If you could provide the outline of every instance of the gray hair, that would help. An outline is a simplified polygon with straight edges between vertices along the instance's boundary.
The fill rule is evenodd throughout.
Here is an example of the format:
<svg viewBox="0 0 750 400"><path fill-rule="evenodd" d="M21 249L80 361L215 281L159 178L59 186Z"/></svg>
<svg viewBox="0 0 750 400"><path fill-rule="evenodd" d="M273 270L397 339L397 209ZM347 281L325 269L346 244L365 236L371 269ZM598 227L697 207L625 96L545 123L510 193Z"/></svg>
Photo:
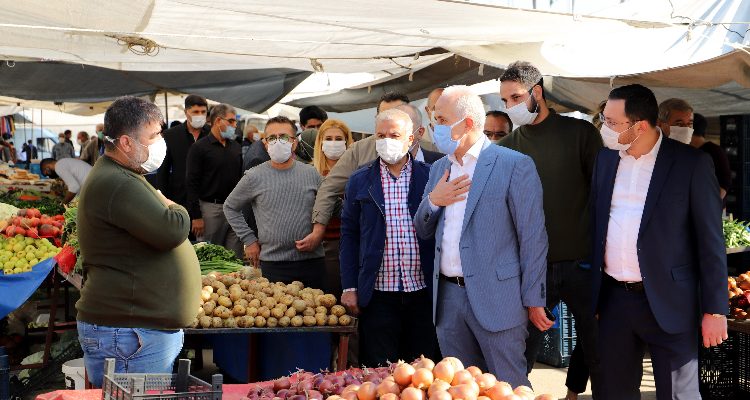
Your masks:
<svg viewBox="0 0 750 400"><path fill-rule="evenodd" d="M212 107L209 118L210 122L213 124L216 118L223 117L230 113L236 114L236 110L230 105L222 103L223 104L218 104Z"/></svg>
<svg viewBox="0 0 750 400"><path fill-rule="evenodd" d="M483 130L485 119L485 114L484 105L480 97L470 88L464 85L447 86L442 95L452 99L454 110L457 116L471 119L475 125L474 129L479 131Z"/></svg>
<svg viewBox="0 0 750 400"><path fill-rule="evenodd" d="M397 108L393 108L381 112L377 115L375 120L376 126L381 123L385 121L404 122L404 127L407 135L412 134L414 130L413 123L411 119L407 113Z"/></svg>
<svg viewBox="0 0 750 400"><path fill-rule="evenodd" d="M403 104L396 107L396 108L405 112L410 118L412 122L415 130L422 127L422 116L420 110L415 106L411 104Z"/></svg>
<svg viewBox="0 0 750 400"><path fill-rule="evenodd" d="M659 104L658 109L658 119L663 122L668 122L671 111L681 111L683 112L688 111L693 112L692 106L686 101L682 99L676 98L671 98L666 100Z"/></svg>
<svg viewBox="0 0 750 400"><path fill-rule="evenodd" d="M146 125L155 122L161 124L163 117L161 112L157 106L151 102L137 97L129 96L125 96L116 99L107 109L104 116L105 148L109 150L115 150L115 143L119 137L126 135L136 138L136 132Z"/></svg>

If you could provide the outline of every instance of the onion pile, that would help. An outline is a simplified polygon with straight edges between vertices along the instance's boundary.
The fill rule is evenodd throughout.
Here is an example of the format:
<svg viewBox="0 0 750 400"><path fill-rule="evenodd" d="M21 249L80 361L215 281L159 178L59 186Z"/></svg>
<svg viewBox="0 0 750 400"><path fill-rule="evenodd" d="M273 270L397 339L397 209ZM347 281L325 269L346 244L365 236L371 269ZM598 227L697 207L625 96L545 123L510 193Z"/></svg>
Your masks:
<svg viewBox="0 0 750 400"><path fill-rule="evenodd" d="M410 364L401 361L388 367L360 370L352 369L336 374L323 373L317 374L301 371L290 377L283 377L273 381L273 388L253 387L244 400L305 400L309 399L346 400L546 400L552 400L556 398L550 394L535 395L532 389L526 386L513 387L506 382L499 381L492 373L484 373L474 365L465 369L460 360L454 357L447 357L436 364L431 360L423 356Z"/></svg>
<svg viewBox="0 0 750 400"><path fill-rule="evenodd" d="M346 309L337 303L336 297L331 294L326 294L320 289L307 288L299 281L286 284L279 282L273 283L264 278L244 279L236 274L224 274L212 273L202 277L201 305L191 327L198 328L221 328L284 327L347 326L354 322L353 318L346 314Z"/></svg>

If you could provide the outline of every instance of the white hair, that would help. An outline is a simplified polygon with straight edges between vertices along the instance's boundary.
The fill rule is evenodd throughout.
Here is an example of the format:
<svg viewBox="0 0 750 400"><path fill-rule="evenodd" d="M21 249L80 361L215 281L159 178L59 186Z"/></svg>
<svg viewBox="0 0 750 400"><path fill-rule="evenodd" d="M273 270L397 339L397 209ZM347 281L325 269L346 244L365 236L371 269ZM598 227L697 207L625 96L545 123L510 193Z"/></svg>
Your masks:
<svg viewBox="0 0 750 400"><path fill-rule="evenodd" d="M410 117L407 113L396 108L392 108L381 112L376 116L376 126L381 123L385 121L403 122L404 129L406 134L408 135L413 133L413 123Z"/></svg>
<svg viewBox="0 0 750 400"><path fill-rule="evenodd" d="M455 113L459 117L471 119L475 125L474 130L482 131L484 127L485 115L484 105L480 97L470 88L464 85L456 85L445 88L441 97L444 96L451 98Z"/></svg>

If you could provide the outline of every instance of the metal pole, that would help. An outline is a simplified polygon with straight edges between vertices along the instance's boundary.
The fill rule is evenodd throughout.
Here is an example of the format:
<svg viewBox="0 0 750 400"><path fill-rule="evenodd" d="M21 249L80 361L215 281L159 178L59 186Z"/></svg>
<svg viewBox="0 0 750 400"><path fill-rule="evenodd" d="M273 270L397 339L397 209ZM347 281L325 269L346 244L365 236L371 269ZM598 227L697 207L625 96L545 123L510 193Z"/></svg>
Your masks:
<svg viewBox="0 0 750 400"><path fill-rule="evenodd" d="M165 90L164 94L165 108L165 116L167 128L169 127L169 124L168 107L167 93Z"/></svg>

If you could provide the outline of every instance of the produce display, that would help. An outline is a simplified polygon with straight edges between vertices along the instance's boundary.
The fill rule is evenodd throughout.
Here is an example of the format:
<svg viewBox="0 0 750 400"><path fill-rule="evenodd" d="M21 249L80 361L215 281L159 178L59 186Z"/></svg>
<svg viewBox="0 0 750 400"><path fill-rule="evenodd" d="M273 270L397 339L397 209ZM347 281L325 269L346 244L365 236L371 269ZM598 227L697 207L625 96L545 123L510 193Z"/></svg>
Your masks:
<svg viewBox="0 0 750 400"><path fill-rule="evenodd" d="M243 400L306 400L310 399L347 400L535 400L551 400L556 398L549 394L535 395L532 389L526 386L513 387L506 382L499 381L493 374L483 372L475 366L465 368L459 358L447 357L436 364L431 360L423 356L410 364L400 361L389 366L362 370L350 369L341 373L317 373L299 371L288 377L283 377L275 380L272 387L254 386Z"/></svg>
<svg viewBox="0 0 750 400"><path fill-rule="evenodd" d="M62 233L61 240L63 244L63 249L61 253L61 257L58 257L58 264L63 272L67 274L73 272L82 273L82 259L80 256L80 247L78 242L77 225L77 200L74 200L67 209L64 214L64 227Z"/></svg>
<svg viewBox="0 0 750 400"><path fill-rule="evenodd" d="M60 198L43 195L39 192L32 191L10 190L8 192L0 193L0 202L22 209L34 208L40 210L41 213L47 215L60 215L64 213L65 209L61 202Z"/></svg>
<svg viewBox="0 0 750 400"><path fill-rule="evenodd" d="M346 314L346 310L342 305L338 305L335 295L324 293L321 289L305 288L302 283L297 281L287 284L279 282L273 283L262 277L248 279L239 272L224 274L213 272L202 278L201 305L192 326L196 328L237 328L339 326L347 326L353 323L354 319Z"/></svg>
<svg viewBox="0 0 750 400"><path fill-rule="evenodd" d="M241 269L243 266L242 260L238 259L233 251L226 249L223 246L202 242L193 246L200 264L202 276L211 272L228 273L235 272Z"/></svg>
<svg viewBox="0 0 750 400"><path fill-rule="evenodd" d="M750 312L750 271L749 271L736 277L728 277L728 293L730 309L730 313L733 318L740 320L748 319L748 315Z"/></svg>
<svg viewBox="0 0 750 400"><path fill-rule="evenodd" d="M725 242L725 246L728 248L750 246L750 223L731 219L723 220L723 231Z"/></svg>
<svg viewBox="0 0 750 400"><path fill-rule="evenodd" d="M36 239L39 238L48 238L52 239L59 238L62 233L63 223L65 219L62 215L57 215L52 217L42 214L40 210L31 208L33 209L19 209L15 216L0 221L0 231L9 237L20 235Z"/></svg>
<svg viewBox="0 0 750 400"><path fill-rule="evenodd" d="M22 273L31 271L32 267L41 261L57 255L60 249L46 239L35 239L21 235L17 235L11 238L0 237L0 265L2 265L3 273L7 275Z"/></svg>
<svg viewBox="0 0 750 400"><path fill-rule="evenodd" d="M19 209L16 207L12 205L3 203L0 203L0 220L4 220L14 216L16 215Z"/></svg>

